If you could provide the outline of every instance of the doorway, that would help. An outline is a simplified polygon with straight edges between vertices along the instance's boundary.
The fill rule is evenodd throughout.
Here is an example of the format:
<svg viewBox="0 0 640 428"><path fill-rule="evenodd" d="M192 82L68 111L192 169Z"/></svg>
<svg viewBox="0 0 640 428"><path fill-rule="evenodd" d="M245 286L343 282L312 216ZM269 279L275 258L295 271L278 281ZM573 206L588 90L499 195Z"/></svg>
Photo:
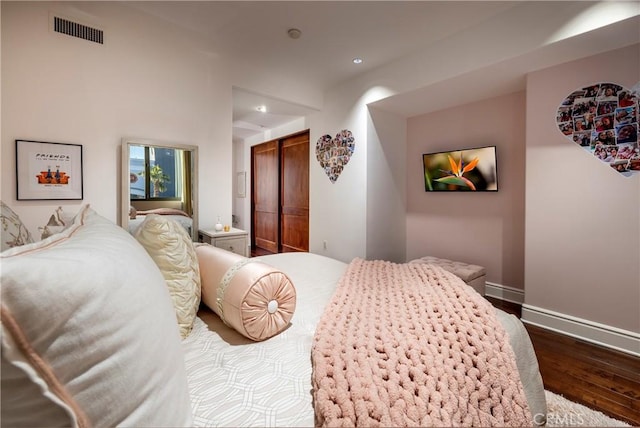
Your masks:
<svg viewBox="0 0 640 428"><path fill-rule="evenodd" d="M309 246L309 130L251 147L251 219L252 225L251 248L255 253L308 252Z"/></svg>

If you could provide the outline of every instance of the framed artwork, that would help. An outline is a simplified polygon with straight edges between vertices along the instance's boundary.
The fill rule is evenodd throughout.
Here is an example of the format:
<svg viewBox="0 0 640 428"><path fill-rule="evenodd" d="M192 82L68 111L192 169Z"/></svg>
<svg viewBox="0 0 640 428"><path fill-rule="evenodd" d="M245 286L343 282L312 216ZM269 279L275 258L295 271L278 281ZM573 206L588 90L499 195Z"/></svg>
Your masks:
<svg viewBox="0 0 640 428"><path fill-rule="evenodd" d="M238 198L242 198L246 197L246 172L242 171L244 172L238 172L237 175L237 196Z"/></svg>
<svg viewBox="0 0 640 428"><path fill-rule="evenodd" d="M16 140L16 170L17 200L83 200L83 170L82 145L21 140Z"/></svg>

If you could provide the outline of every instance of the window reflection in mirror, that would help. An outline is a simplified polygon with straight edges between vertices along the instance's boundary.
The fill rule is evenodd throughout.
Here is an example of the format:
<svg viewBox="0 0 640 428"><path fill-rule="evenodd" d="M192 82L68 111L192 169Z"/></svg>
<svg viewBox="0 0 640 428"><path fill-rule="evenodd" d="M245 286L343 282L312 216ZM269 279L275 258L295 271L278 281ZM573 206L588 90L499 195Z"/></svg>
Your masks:
<svg viewBox="0 0 640 428"><path fill-rule="evenodd" d="M135 200L183 200L182 196L190 190L184 188L185 184L183 179L185 167L185 151L181 149L162 147L154 147L134 145L130 145L129 165L130 177L130 199Z"/></svg>
<svg viewBox="0 0 640 428"><path fill-rule="evenodd" d="M122 150L122 197L121 226L132 233L145 220L145 215L154 214L169 216L185 227L195 241L197 238L197 181L193 178L197 176L197 147L177 144L168 144L150 140L139 140L123 139Z"/></svg>

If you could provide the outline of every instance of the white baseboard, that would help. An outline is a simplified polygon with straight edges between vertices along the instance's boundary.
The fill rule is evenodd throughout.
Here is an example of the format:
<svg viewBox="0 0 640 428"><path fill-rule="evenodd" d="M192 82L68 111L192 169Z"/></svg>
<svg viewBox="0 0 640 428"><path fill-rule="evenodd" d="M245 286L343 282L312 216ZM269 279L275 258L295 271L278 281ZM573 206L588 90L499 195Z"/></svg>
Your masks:
<svg viewBox="0 0 640 428"><path fill-rule="evenodd" d="M491 297L519 304L524 304L524 292L523 290L495 283L490 282L486 282L485 287L485 295Z"/></svg>
<svg viewBox="0 0 640 428"><path fill-rule="evenodd" d="M539 307L523 304L522 307L522 321L526 323L590 342L627 353L640 357L640 334L626 330L575 317Z"/></svg>

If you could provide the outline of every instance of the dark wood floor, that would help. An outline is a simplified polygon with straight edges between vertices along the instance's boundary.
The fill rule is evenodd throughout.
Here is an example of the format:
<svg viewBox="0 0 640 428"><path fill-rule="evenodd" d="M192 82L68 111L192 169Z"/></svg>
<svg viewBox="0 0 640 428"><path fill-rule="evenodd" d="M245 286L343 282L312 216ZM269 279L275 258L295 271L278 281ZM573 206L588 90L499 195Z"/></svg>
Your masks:
<svg viewBox="0 0 640 428"><path fill-rule="evenodd" d="M569 400L577 402L635 426L640 426L640 358L557 333L549 330L525 324L531 338L539 363L545 389L562 395ZM493 305L521 317L521 305L486 297Z"/></svg>
<svg viewBox="0 0 640 428"><path fill-rule="evenodd" d="M271 252L258 247L251 247L250 256L251 257L256 257L260 256L274 254Z"/></svg>

